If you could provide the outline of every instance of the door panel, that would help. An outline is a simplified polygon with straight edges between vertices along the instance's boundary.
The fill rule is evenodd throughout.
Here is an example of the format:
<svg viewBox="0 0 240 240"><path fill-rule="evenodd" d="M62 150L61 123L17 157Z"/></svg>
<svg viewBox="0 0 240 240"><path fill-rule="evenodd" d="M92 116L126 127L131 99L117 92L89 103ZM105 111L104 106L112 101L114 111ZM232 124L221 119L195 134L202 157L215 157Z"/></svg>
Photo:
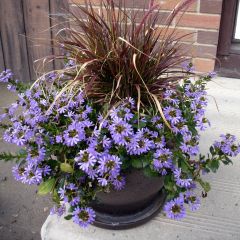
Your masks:
<svg viewBox="0 0 240 240"><path fill-rule="evenodd" d="M239 0L223 0L223 7L221 20L221 24L219 36L219 41L218 46L217 57L215 69L221 76L229 77L240 78L240 41L235 38L235 32L237 24L238 8ZM240 33L240 28L239 31Z"/></svg>
<svg viewBox="0 0 240 240"><path fill-rule="evenodd" d="M37 77L36 72L41 72L43 69L43 65L45 70L52 70L54 66L53 61L47 65L39 60L39 64L33 63L37 60L56 53L53 49L52 37L56 31L53 26L56 25L61 21L66 21L61 17L56 17L54 21L49 17L52 15L61 16L64 7L67 8L68 4L68 0L0 0L0 71L6 68L11 69L15 75L16 78L22 81L27 82L34 81Z"/></svg>

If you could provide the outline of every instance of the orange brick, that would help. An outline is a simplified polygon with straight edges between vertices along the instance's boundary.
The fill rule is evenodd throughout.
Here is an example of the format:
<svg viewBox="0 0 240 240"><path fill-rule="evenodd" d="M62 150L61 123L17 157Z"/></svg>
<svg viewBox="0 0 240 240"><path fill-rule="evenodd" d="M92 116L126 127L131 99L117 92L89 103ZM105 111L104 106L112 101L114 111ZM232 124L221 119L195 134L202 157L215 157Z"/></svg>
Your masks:
<svg viewBox="0 0 240 240"><path fill-rule="evenodd" d="M78 4L85 4L85 0L69 0L69 3ZM94 5L99 5L100 0L91 0L91 3Z"/></svg>
<svg viewBox="0 0 240 240"><path fill-rule="evenodd" d="M220 21L220 15L216 15L200 14L202 15L194 14L187 13L183 15L178 23L178 26L191 27L195 28L214 29L219 29Z"/></svg>
<svg viewBox="0 0 240 240"><path fill-rule="evenodd" d="M156 3L159 3L162 10L173 10L175 6L177 6L178 3L179 5L180 0L157 0ZM197 11L197 0L195 0L189 7L187 10L188 11L194 12Z"/></svg>
<svg viewBox="0 0 240 240"><path fill-rule="evenodd" d="M160 5L160 8L163 10L169 10L169 11L173 10L176 5L181 1L179 0L156 0L155 3ZM144 0L125 0L126 7L143 8L145 7L146 9L148 6L148 1ZM194 11L194 13L197 9L197 0L196 0L189 6L190 7L186 10L191 12ZM80 4L84 4L85 2L85 0L69 0L70 3ZM90 1L94 4L92 5L99 5L101 1L102 0L92 0ZM119 1L120 0L115 0L113 1L117 4Z"/></svg>
<svg viewBox="0 0 240 240"><path fill-rule="evenodd" d="M170 28L167 30L164 29L164 27L158 27L156 30L157 33L160 33L161 31L161 35L166 37L169 36L171 35L169 34L174 34L174 38L180 40L184 42L188 42L192 43L196 41L197 33L198 32L194 30L190 30L178 28Z"/></svg>
<svg viewBox="0 0 240 240"><path fill-rule="evenodd" d="M188 43L184 42L186 43L181 43L181 50L188 56L194 57L197 58L201 58L214 59L216 58L216 54L217 48L216 46L212 46L198 45L194 45L190 43Z"/></svg>
<svg viewBox="0 0 240 240"><path fill-rule="evenodd" d="M215 62L216 61L212 59L196 58L195 58L193 62L194 65L196 69L196 71L201 72L210 72L214 70Z"/></svg>

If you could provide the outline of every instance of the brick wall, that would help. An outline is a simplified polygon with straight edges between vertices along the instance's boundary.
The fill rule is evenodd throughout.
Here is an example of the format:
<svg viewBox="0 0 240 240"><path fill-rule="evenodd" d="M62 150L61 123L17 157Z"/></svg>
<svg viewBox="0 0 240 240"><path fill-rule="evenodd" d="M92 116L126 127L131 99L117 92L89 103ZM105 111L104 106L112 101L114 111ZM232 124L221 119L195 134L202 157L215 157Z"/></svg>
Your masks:
<svg viewBox="0 0 240 240"><path fill-rule="evenodd" d="M192 5L181 19L175 19L175 24L177 24L177 31L179 35L183 35L190 34L182 39L183 48L187 50L189 56L193 58L193 62L198 72L205 72L214 70L217 49L219 30L221 14L222 4L222 0L195 0L195 3ZM159 3L161 7L161 14L160 18L164 23L164 19L168 16L171 11L181 0L155 0L155 3ZM137 9L143 8L146 1L144 0L126 0L127 7ZM80 4L84 4L84 0L71 0L70 2L72 11L76 7L74 3ZM93 0L93 3L97 6L99 4L99 0ZM159 23L159 28L161 28L161 23Z"/></svg>

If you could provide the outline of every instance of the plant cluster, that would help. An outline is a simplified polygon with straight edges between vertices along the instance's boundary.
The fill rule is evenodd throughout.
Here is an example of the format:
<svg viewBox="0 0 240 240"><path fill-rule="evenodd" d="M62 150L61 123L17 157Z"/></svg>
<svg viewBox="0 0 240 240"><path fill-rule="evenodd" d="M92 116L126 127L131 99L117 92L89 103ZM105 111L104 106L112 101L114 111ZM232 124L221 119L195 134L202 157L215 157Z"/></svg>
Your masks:
<svg viewBox="0 0 240 240"><path fill-rule="evenodd" d="M95 10L90 1L86 1L87 5L78 7L83 14L82 18L73 14L74 20L80 31L73 28L65 29L67 35L60 41L63 54L54 58L66 60L64 68L44 74L30 87L26 87L18 81L14 81L13 75L9 69L0 74L0 82L8 83L9 90L18 92L18 100L5 110L0 116L0 126L4 129L3 138L6 142L18 145L21 149L17 154L5 153L0 154L1 159L15 159L19 163L12 169L16 179L26 184L34 184L39 186L38 193L43 194L51 193L55 205L51 211L59 216L65 215L65 219L72 219L76 224L85 227L95 221L95 213L90 204L97 196L97 192L121 191L127 183L125 177L133 168L141 170L149 177L163 177L168 199L163 210L169 218L179 219L185 216L185 205L194 211L200 207L200 199L195 190L198 183L202 186L204 192L209 192L210 184L202 180L202 173L217 171L221 162L227 164L231 163L230 157L236 157L240 151L240 146L233 135L228 134L224 135L210 147L210 153L205 156L199 155L199 147L200 131L204 131L210 124L204 113L207 105L206 84L213 78L214 72L192 80L193 65L183 57L179 48L179 40L173 30L169 32L173 18L188 6L191 0L186 0L175 8L165 22L166 27L159 31L159 7L152 1L139 20L139 12L130 12L122 1L117 8L112 0L102 0L99 13ZM184 60L183 69L178 68Z"/></svg>
<svg viewBox="0 0 240 240"><path fill-rule="evenodd" d="M231 161L228 157L235 157L240 151L240 146L236 142L236 138L229 134L221 136L221 140L212 145L208 157L202 156L198 157L199 151L199 130L205 130L209 123L205 116L205 108L207 104L205 85L212 78L211 74L194 82L190 81L188 75L175 91L171 90L165 92L162 103L163 113L171 128L166 125L160 114L156 114L152 111L138 113L134 98L126 98L117 106L110 110L108 115L104 117L100 106L84 96L84 92L80 90L74 90L63 94L55 101L56 97L63 87L61 80L54 81L54 75L48 76L30 89L18 94L18 100L9 107L1 116L1 121L6 117L10 119L10 123L3 135L3 139L8 142L24 148L15 156L20 161L13 169L13 174L17 180L27 184L34 184L39 185L39 194L45 194L51 192L56 205L51 212L56 213L60 216L66 212L66 204L70 205L69 213L67 219L72 218L74 222L84 227L93 222L96 213L88 206L99 191L121 190L126 183L124 176L132 168L142 169L148 177L164 176L164 187L167 191L169 201L165 206L165 211L168 217L176 219L182 218L185 214L184 204L188 204L191 210L197 210L200 205L200 200L194 191L198 182L206 192L210 190L209 184L201 179L201 172L214 172L218 169L220 162L228 165ZM9 82L14 83L11 74ZM12 89L17 89L17 82ZM19 114L18 108L23 109Z"/></svg>

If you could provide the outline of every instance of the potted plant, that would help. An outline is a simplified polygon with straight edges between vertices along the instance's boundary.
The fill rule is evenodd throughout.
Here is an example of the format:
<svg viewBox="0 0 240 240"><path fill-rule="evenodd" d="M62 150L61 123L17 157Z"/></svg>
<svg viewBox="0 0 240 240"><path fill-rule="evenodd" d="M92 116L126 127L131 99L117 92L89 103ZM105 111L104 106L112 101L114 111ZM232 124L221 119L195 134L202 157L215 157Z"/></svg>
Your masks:
<svg viewBox="0 0 240 240"><path fill-rule="evenodd" d="M4 71L0 76L1 82L7 82L9 91L18 91L18 100L1 114L1 127L5 129L3 138L6 142L15 144L22 149L15 154L5 153L0 154L1 159L17 159L17 164L13 169L14 178L26 184L36 184L40 195L51 193L55 205L51 212L69 219L83 227L93 223L99 226L118 229L132 227L145 221L156 214L163 205L166 216L175 219L182 219L185 215L185 206L194 211L200 207L200 199L195 192L197 184L202 187L204 196L210 189L210 185L202 179L202 172L216 172L221 162L225 164L231 163L230 157L236 157L240 151L240 146L233 135L229 134L224 135L210 147L210 153L205 156L199 154L199 132L205 130L210 125L204 113L207 105L206 85L213 77L214 73L196 76L193 72L193 67L182 54L179 41L181 40L170 27L175 16L185 10L192 1L184 1L175 8L165 22L166 27L159 30L159 8L152 0L142 16L139 12L129 11L122 2L116 7L113 0L102 0L99 12L95 11L90 1L86 1L86 7L78 6L82 13L82 17L72 14L74 22L79 29L72 27L65 29L66 35L58 40L64 54L54 57L65 60L65 67L42 75L30 88L15 80L10 70Z"/></svg>

